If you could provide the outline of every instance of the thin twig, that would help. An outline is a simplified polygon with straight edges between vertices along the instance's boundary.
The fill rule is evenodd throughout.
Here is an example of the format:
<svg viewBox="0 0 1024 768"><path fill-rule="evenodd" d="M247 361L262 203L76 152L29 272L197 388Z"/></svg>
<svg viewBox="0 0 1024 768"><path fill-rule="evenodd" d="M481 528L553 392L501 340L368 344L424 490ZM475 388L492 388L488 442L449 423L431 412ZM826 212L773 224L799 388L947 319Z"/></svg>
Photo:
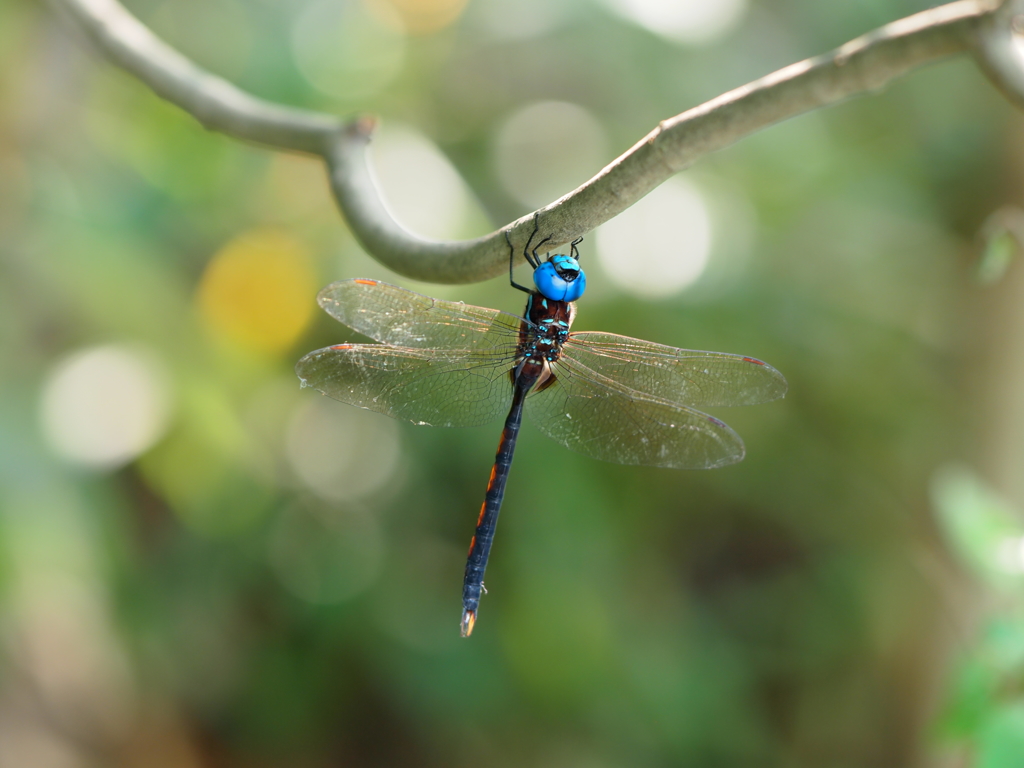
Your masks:
<svg viewBox="0 0 1024 768"><path fill-rule="evenodd" d="M539 229L555 244L566 243L586 233L631 206L670 177L705 156L777 122L882 87L915 68L962 52L971 52L1002 91L1024 106L1024 66L1012 43L1015 26L1020 26L1024 0L959 0L886 25L827 54L794 64L667 120L583 185L539 211ZM517 243L534 227L532 213L489 235L470 241L429 241L405 230L388 213L369 167L367 149L374 121L365 117L346 122L327 115L283 107L249 95L224 80L202 70L161 41L114 0L50 0L68 12L110 58L212 130L275 148L322 155L327 163L334 196L351 229L365 250L387 267L410 278L441 283L470 283L500 275L508 265L506 230Z"/></svg>

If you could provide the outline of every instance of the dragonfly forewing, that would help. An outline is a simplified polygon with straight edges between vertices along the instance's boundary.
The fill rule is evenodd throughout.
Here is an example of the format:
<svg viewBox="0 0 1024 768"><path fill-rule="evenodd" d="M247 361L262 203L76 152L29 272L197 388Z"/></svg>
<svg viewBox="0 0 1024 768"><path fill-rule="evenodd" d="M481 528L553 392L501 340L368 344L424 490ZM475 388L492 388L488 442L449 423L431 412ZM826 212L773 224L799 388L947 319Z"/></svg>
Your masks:
<svg viewBox="0 0 1024 768"><path fill-rule="evenodd" d="M318 302L331 316L353 329L379 342L399 347L426 349L467 350L471 349L507 351L511 359L514 353L522 318L497 310L436 299L385 283L367 279L354 279L332 283L319 293Z"/></svg>
<svg viewBox="0 0 1024 768"><path fill-rule="evenodd" d="M416 349L379 345L339 345L310 352L297 363L296 371L304 386L309 386L336 400L403 420L425 425L442 426L473 426L488 423L507 413L512 399L512 389L507 356L486 351L437 349Z"/></svg>
<svg viewBox="0 0 1024 768"><path fill-rule="evenodd" d="M751 405L767 402L784 396L788 386L784 377L773 367L757 359L730 354L681 349L614 334L597 332L571 333L561 353L587 368L629 389L672 403L701 407Z"/></svg>
<svg viewBox="0 0 1024 768"><path fill-rule="evenodd" d="M594 458L615 463L683 469L703 469L719 467L741 461L745 451L742 441L736 433L721 421L688 407L661 400L627 388L572 360L564 357L553 366L557 382L543 390L529 395L526 402L526 411L531 421L546 435L567 448Z"/></svg>

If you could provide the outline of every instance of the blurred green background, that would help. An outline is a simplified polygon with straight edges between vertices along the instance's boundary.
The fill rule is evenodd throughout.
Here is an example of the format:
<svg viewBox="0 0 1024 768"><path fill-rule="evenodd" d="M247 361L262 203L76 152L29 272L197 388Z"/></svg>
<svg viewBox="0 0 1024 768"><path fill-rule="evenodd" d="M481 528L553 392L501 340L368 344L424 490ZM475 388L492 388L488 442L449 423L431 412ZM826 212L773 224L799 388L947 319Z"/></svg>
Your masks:
<svg viewBox="0 0 1024 768"><path fill-rule="evenodd" d="M502 279L466 287L417 285L377 265L356 245L332 203L320 164L215 136L101 58L64 17L34 0L0 1L0 765L35 768L91 766L454 766L586 768L677 766L843 767L1024 766L1024 272L1013 262L1024 194L1024 121L965 57L922 70L880 92L772 127L698 164L586 239L581 249L590 284L575 327L765 358L789 378L790 394L780 403L716 412L746 439L747 460L721 471L683 472L606 465L568 452L524 426L474 637L458 638L461 571L501 425L462 430L416 428L300 391L292 366L303 353L353 336L315 308L315 291L330 281L359 275L518 314L523 298ZM343 115L366 110L382 117L373 157L395 215L422 235L459 238L485 233L575 188L666 118L758 77L930 5L922 0L721 0L717 3L605 0L131 0L129 9L195 62L264 98Z"/></svg>

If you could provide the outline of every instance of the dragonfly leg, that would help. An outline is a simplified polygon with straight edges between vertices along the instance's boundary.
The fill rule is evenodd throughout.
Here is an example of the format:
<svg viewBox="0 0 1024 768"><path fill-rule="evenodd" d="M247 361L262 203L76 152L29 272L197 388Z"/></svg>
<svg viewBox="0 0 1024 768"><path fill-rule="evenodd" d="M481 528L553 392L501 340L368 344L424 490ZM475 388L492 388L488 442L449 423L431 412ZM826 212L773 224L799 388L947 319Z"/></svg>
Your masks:
<svg viewBox="0 0 1024 768"><path fill-rule="evenodd" d="M529 249L534 237L538 233L539 227L539 212L534 214L534 227L528 240L524 247L523 254L526 260L534 270L535 269L540 266L540 262L535 253L531 256Z"/></svg>
<svg viewBox="0 0 1024 768"><path fill-rule="evenodd" d="M570 256L578 261L579 261L579 251L577 246L582 242L583 238L582 236L572 241L570 248Z"/></svg>
<svg viewBox="0 0 1024 768"><path fill-rule="evenodd" d="M537 252L544 244L552 239L552 236L549 236L540 241L536 247L535 246L532 252L534 261L538 267L541 262L540 258L537 254Z"/></svg>
<svg viewBox="0 0 1024 768"><path fill-rule="evenodd" d="M514 279L513 271L514 267L514 260L515 252L507 229L505 232L505 236L510 248L509 275L510 283L512 287L532 295L533 291L529 288L518 284Z"/></svg>

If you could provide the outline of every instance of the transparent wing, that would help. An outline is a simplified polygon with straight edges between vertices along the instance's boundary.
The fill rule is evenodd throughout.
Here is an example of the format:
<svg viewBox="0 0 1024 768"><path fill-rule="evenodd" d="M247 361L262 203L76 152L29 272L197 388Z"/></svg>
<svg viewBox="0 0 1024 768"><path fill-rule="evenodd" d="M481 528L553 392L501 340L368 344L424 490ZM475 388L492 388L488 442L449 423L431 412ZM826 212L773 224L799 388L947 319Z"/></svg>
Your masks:
<svg viewBox="0 0 1024 768"><path fill-rule="evenodd" d="M318 294L319 305L333 317L353 329L379 342L399 347L457 350L501 350L513 358L522 319L498 310L439 300L382 282L366 279L354 279L332 283Z"/></svg>
<svg viewBox="0 0 1024 768"><path fill-rule="evenodd" d="M738 435L721 421L690 408L650 397L625 387L573 360L564 357L552 366L557 379L548 389L528 395L525 408L531 420L543 433L571 450L602 460L616 463L686 469L703 469L724 466L742 460L745 448Z"/></svg>
<svg viewBox="0 0 1024 768"><path fill-rule="evenodd" d="M487 423L507 413L511 403L510 363L504 356L478 351L427 350L377 345L340 345L310 352L297 362L296 371L304 386L313 387L329 397L359 407L418 424L441 426L472 426Z"/></svg>
<svg viewBox="0 0 1024 768"><path fill-rule="evenodd" d="M563 348L563 353L585 367L614 381L626 388L672 403L702 407L750 405L767 402L784 396L789 385L779 371L757 359L724 353L686 350L614 334L594 332L572 333Z"/></svg>

